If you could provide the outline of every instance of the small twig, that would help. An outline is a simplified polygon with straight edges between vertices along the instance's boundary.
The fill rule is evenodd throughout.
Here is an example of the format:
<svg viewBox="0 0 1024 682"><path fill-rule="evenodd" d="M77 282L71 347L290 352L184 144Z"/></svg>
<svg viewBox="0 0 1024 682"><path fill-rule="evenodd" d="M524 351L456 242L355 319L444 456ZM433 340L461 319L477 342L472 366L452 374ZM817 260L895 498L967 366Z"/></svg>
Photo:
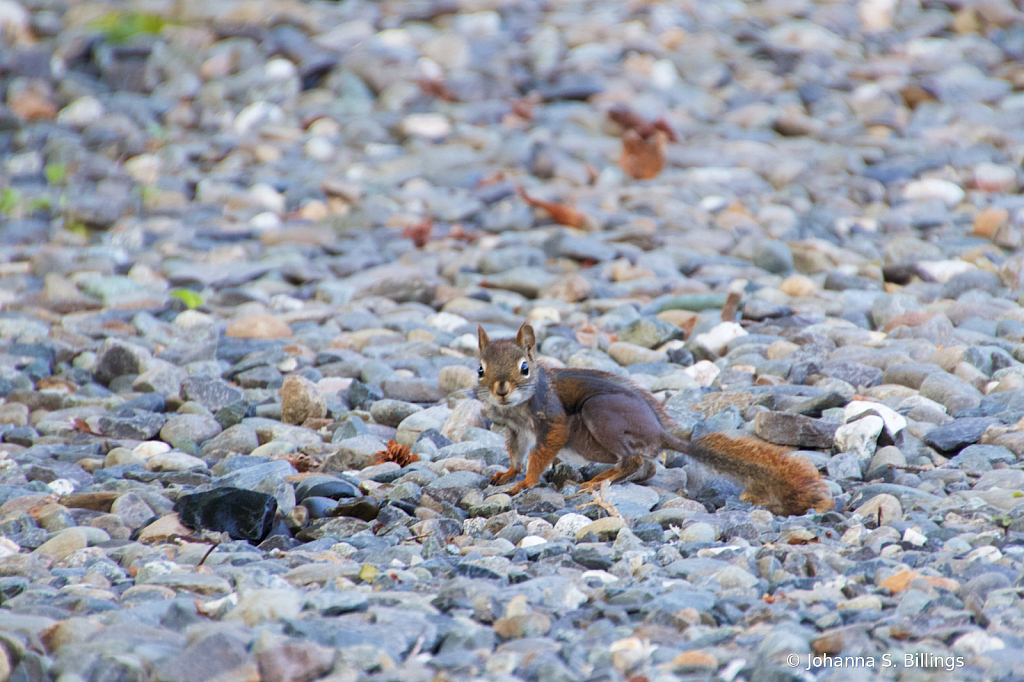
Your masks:
<svg viewBox="0 0 1024 682"><path fill-rule="evenodd" d="M210 548L204 555L200 561L197 565L197 567L202 566L205 561L212 553L218 546L218 544L211 544Z"/></svg>
<svg viewBox="0 0 1024 682"><path fill-rule="evenodd" d="M577 509L583 509L590 506L597 506L607 512L609 516L621 518L623 517L611 503L604 499L604 495L607 495L610 488L610 480L605 480L600 484L600 489L591 491L593 501L578 506Z"/></svg>
<svg viewBox="0 0 1024 682"><path fill-rule="evenodd" d="M411 659L418 655L420 652L425 640L424 635L421 634L418 638L413 647L408 654L407 659Z"/></svg>

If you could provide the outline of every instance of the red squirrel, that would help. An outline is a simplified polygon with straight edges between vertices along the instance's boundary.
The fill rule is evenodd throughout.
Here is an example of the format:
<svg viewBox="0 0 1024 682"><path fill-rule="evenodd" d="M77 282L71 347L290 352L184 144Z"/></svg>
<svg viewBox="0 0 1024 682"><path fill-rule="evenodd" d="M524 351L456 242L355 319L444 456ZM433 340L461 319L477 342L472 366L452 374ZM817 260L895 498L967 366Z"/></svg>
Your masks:
<svg viewBox="0 0 1024 682"><path fill-rule="evenodd" d="M535 332L529 324L523 324L515 338L491 341L483 328L478 326L480 361L475 397L485 404L487 417L506 429L510 468L491 477L492 485L506 485L525 470L525 478L507 491L511 496L538 484L541 475L565 447L591 462L615 465L582 485L583 490L594 491L605 479L611 482L644 481L655 474L654 460L664 448L684 453L741 482L747 488L740 498L782 515L803 514L812 509L822 513L833 506L826 483L810 461L781 447L750 437L733 438L720 433L712 433L692 443L670 435L671 421L651 394L618 375L592 369L547 367L537 361Z"/></svg>

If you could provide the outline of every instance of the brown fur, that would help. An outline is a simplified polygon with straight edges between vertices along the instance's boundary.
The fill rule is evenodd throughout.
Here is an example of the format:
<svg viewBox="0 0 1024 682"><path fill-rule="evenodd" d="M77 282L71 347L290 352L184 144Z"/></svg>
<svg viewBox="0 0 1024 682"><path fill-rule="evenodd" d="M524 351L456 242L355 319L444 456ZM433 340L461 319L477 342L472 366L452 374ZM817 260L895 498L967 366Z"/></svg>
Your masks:
<svg viewBox="0 0 1024 682"><path fill-rule="evenodd" d="M831 509L833 505L827 486L814 465L803 456L792 454L788 449L751 437L731 437L723 433L711 433L697 441L696 445L715 453L714 462L707 462L724 473L730 474L742 481L747 487L741 499L766 508L774 513L783 515L802 514L813 508L820 513Z"/></svg>
<svg viewBox="0 0 1024 682"><path fill-rule="evenodd" d="M790 455L786 449L749 437L733 438L721 433L710 434L694 444L671 436L674 425L652 395L628 380L607 372L577 368L548 368L537 362L535 351L536 339L532 327L524 324L516 338L492 341L481 327L478 331L481 359L481 376L476 395L491 418L508 429L509 470L493 475L492 484L504 486L525 470L525 478L507 492L513 495L534 485L564 447L593 462L613 464L614 468L584 484L584 489L594 489L603 481L642 481L655 474L653 460L665 449L677 450L738 480L747 488L741 498L780 514L804 514L811 508L821 512L833 506L827 487L814 466L803 457ZM526 448L532 439L536 443L527 455Z"/></svg>

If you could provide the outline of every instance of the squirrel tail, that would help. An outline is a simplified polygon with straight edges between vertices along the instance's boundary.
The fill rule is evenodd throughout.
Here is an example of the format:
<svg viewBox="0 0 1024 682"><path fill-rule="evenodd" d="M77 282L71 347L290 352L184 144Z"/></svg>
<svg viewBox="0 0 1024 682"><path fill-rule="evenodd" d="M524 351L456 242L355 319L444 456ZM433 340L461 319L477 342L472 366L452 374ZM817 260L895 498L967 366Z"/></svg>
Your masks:
<svg viewBox="0 0 1024 682"><path fill-rule="evenodd" d="M814 465L803 456L790 454L788 449L751 437L733 437L715 431L694 442L687 442L666 434L663 443L664 447L686 454L741 482L746 488L740 499L763 507L778 515L801 515L812 509L820 513L833 508L833 502L827 486Z"/></svg>

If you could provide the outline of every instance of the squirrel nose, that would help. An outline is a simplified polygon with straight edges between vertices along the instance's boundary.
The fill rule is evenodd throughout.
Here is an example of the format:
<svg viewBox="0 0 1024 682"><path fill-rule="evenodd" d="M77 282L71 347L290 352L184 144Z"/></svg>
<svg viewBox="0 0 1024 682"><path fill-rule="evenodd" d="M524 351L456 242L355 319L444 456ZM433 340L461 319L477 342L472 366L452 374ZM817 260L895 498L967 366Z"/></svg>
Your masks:
<svg viewBox="0 0 1024 682"><path fill-rule="evenodd" d="M510 392L510 386L509 382L497 382L494 387L494 393L500 397L507 396Z"/></svg>

